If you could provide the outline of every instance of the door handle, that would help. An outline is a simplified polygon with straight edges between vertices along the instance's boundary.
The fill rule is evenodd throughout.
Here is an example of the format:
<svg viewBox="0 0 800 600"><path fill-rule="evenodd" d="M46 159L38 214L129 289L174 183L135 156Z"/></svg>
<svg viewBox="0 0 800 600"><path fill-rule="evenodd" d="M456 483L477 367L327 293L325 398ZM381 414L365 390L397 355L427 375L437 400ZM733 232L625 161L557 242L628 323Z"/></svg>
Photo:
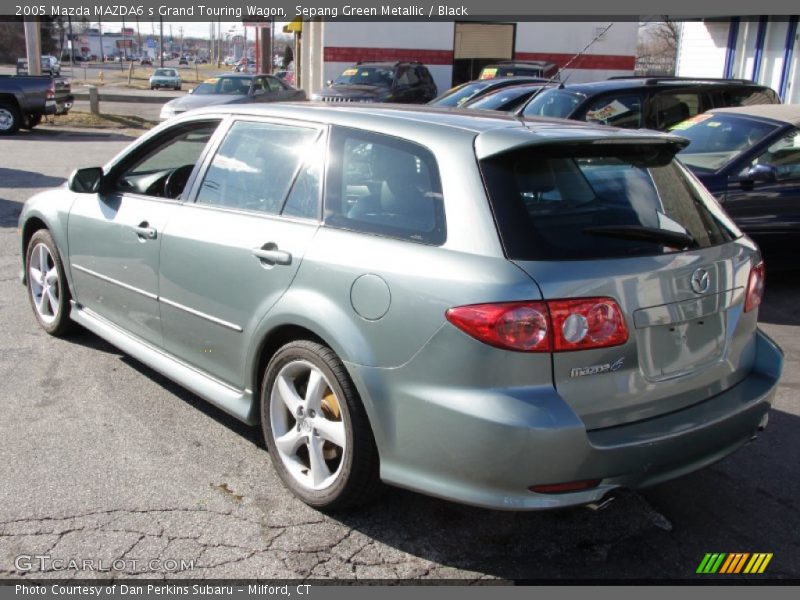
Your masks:
<svg viewBox="0 0 800 600"><path fill-rule="evenodd" d="M276 265L290 265L292 261L292 256L289 252L283 251L278 249L277 244L270 242L259 248L253 248L251 253L255 256L263 263L271 266Z"/></svg>
<svg viewBox="0 0 800 600"><path fill-rule="evenodd" d="M148 221L144 221L137 226L131 227L136 233L138 237L145 239L156 239L157 235L157 230L149 225Z"/></svg>

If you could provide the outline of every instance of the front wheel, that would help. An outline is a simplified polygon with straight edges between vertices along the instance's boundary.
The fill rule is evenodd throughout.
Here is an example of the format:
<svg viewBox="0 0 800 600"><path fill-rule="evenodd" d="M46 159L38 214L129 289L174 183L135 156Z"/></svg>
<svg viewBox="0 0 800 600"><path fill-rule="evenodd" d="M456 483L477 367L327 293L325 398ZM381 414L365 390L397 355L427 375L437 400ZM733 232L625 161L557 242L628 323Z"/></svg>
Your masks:
<svg viewBox="0 0 800 600"><path fill-rule="evenodd" d="M72 330L72 322L69 317L70 303L70 295L61 258L51 234L45 228L33 233L26 252L26 277L30 303L39 324L48 333L55 336L61 336Z"/></svg>
<svg viewBox="0 0 800 600"><path fill-rule="evenodd" d="M261 396L262 427L272 463L285 485L304 502L316 508L332 510L347 508L369 500L379 489L378 453L369 423L359 397L341 361L330 348L311 341L296 341L285 345L271 359L266 370Z"/></svg>

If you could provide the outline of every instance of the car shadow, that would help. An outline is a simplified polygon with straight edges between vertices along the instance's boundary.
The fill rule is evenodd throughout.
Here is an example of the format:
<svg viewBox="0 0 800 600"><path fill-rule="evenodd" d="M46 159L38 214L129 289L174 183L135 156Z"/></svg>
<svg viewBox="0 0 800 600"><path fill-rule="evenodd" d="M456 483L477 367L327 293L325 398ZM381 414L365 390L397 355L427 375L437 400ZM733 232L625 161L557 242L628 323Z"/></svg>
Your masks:
<svg viewBox="0 0 800 600"><path fill-rule="evenodd" d="M42 188L55 187L65 182L66 178L49 176L33 171L29 171L18 169L12 169L0 167L0 181L3 187L10 188L23 188L27 189L34 188Z"/></svg>
<svg viewBox="0 0 800 600"><path fill-rule="evenodd" d="M800 296L800 277L798 271L776 271L767 274L765 293L765 300L759 309L759 321L765 323L795 326L800 325L800 304L797 300Z"/></svg>
<svg viewBox="0 0 800 600"><path fill-rule="evenodd" d="M17 140L59 142L94 141L111 141L130 142L138 138L138 135L111 131L93 130L82 131L76 130L64 130L53 127L47 127L46 125L32 130L21 130L12 136L8 136L4 139Z"/></svg>
<svg viewBox="0 0 800 600"><path fill-rule="evenodd" d="M0 198L0 227L14 227L17 225L23 204L10 200L4 198ZM0 178L2 178L2 171L5 170L0 168Z"/></svg>
<svg viewBox="0 0 800 600"><path fill-rule="evenodd" d="M127 355L105 340L88 330L78 327L75 332L64 338L66 342L76 344L116 356L125 364L156 383L174 396L263 449L267 449L259 428L247 425L218 408L134 358Z"/></svg>
<svg viewBox="0 0 800 600"><path fill-rule="evenodd" d="M327 518L382 545L368 545L347 560L354 564L373 564L376 559L397 565L398 578L423 578L426 572L405 572L402 567L409 555L427 561L431 567L451 567L458 583L471 582L488 577L520 583L615 581L683 581L704 584L710 577L695 572L706 552L774 552L768 571L758 578L800 579L796 533L800 528L800 461L794 460L800 453L800 417L779 409L771 410L769 426L758 439L715 465L644 491L620 490L607 508L595 512L584 507L538 512L504 512L466 506L387 486L376 502L352 510L327 514ZM181 400L264 450L260 428L247 426L89 332L82 330L69 341L119 356L124 363L160 385ZM715 576L715 583L751 582L746 576Z"/></svg>
<svg viewBox="0 0 800 600"><path fill-rule="evenodd" d="M770 424L759 440L711 467L643 491L621 491L607 509L599 511L577 508L540 512L500 512L458 505L391 488L377 504L360 510L331 516L343 525L402 552L443 566L521 583L627 580L683 580L702 584L704 576L695 573L706 552L772 552L775 556L768 571L759 578L800 578L796 533L800 527L797 499L800 495L800 464L789 457L798 456L800 417L773 409Z"/></svg>

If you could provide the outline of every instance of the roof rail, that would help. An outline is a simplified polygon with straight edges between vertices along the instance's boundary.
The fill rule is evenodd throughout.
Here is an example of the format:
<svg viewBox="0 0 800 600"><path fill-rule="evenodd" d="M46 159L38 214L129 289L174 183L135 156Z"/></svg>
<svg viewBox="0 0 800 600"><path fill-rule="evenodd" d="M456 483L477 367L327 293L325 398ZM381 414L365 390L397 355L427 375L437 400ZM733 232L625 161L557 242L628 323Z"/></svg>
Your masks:
<svg viewBox="0 0 800 600"><path fill-rule="evenodd" d="M625 75L613 76L606 78L609 80L642 80L649 84L655 84L663 82L684 81L715 82L756 83L748 79L728 78L698 77L666 76L657 76Z"/></svg>
<svg viewBox="0 0 800 600"><path fill-rule="evenodd" d="M399 60L394 62L394 66L398 66L405 63L410 64L417 64L422 65L423 63L418 60ZM376 60L374 61L357 61L356 65L368 64L383 63L388 63L392 62L388 60L384 61Z"/></svg>

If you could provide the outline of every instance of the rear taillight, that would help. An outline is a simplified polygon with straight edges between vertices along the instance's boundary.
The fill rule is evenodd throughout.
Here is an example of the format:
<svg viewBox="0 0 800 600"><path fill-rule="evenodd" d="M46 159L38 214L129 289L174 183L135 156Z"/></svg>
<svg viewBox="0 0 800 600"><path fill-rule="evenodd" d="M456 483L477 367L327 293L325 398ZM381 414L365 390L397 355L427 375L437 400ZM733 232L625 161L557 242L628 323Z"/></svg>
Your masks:
<svg viewBox="0 0 800 600"><path fill-rule="evenodd" d="M748 312L758 307L761 303L763 299L765 283L765 268L763 262L760 262L752 268L749 275L748 283L746 292L744 312Z"/></svg>
<svg viewBox="0 0 800 600"><path fill-rule="evenodd" d="M551 348L549 329L549 319L546 305L542 302L511 302L507 303L482 304L450 308L446 313L447 320L469 335L489 345L511 350L531 352L548 352Z"/></svg>
<svg viewBox="0 0 800 600"><path fill-rule="evenodd" d="M571 300L558 300L548 302L554 333L554 350L565 351L614 346L625 343L628 338L628 332L620 310L616 302L610 298L584 298Z"/></svg>
<svg viewBox="0 0 800 600"><path fill-rule="evenodd" d="M628 338L628 332L618 304L612 298L584 298L580 299L482 304L451 308L446 313L447 320L469 335L489 345L516 351L533 352L565 351L607 347L625 343Z"/></svg>
<svg viewBox="0 0 800 600"><path fill-rule="evenodd" d="M553 494L568 493L588 490L597 487L601 481L599 478L594 480L585 480L570 482L540 485L536 485L529 487L530 491L543 494Z"/></svg>
<svg viewBox="0 0 800 600"><path fill-rule="evenodd" d="M55 98L55 86L54 82L51 81L46 94L46 100L50 100Z"/></svg>

